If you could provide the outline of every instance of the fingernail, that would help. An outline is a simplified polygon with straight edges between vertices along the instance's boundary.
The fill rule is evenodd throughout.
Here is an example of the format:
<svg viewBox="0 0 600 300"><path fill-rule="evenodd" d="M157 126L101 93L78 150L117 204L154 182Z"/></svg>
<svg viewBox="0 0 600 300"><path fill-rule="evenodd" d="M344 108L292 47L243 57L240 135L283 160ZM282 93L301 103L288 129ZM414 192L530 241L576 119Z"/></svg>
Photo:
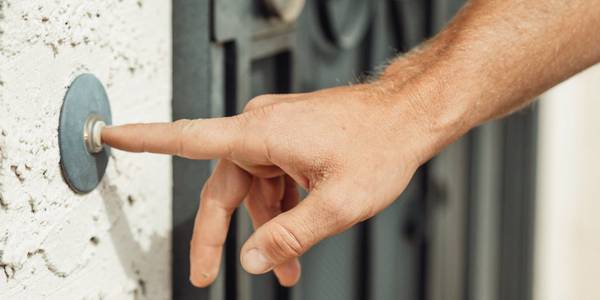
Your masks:
<svg viewBox="0 0 600 300"><path fill-rule="evenodd" d="M258 249L250 249L244 254L243 261L243 265L247 272L255 274L261 274L269 271L272 267L271 263L267 259Z"/></svg>

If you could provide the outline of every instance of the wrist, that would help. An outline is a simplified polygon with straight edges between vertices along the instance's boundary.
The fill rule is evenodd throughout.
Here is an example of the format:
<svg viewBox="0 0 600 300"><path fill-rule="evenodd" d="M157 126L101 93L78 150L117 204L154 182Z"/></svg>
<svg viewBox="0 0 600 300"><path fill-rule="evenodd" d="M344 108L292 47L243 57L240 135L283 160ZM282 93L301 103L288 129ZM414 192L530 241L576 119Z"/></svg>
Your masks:
<svg viewBox="0 0 600 300"><path fill-rule="evenodd" d="M411 131L410 142L415 148L410 150L415 152L417 164L423 164L445 147L453 142L472 128L481 122L477 107L478 101L477 93L472 90L465 92L460 84L455 84L452 74L457 74L433 64L425 68L420 73L401 83L395 81L393 77L383 78L374 83L378 89L384 91L382 97L386 103L390 103L389 116L395 132ZM406 147L407 137L402 135L399 142L399 146Z"/></svg>

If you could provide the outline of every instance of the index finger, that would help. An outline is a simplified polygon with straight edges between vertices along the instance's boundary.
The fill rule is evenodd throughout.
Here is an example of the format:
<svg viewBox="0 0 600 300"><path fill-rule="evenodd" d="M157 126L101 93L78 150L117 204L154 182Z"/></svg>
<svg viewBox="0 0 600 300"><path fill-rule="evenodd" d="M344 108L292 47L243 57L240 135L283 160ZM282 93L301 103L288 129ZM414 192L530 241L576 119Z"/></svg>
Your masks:
<svg viewBox="0 0 600 300"><path fill-rule="evenodd" d="M241 136L241 130L233 116L220 118L189 120L180 120L169 123L142 123L105 127L102 132L102 142L115 148L131 152L148 152L174 155L194 159L205 159L226 158L230 156L233 146Z"/></svg>

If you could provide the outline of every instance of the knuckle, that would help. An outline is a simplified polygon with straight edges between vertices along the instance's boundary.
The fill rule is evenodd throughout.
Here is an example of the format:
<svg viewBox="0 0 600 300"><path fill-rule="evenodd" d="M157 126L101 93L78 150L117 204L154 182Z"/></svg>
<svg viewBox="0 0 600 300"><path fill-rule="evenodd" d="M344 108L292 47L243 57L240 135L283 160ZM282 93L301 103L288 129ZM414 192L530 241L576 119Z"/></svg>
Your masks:
<svg viewBox="0 0 600 300"><path fill-rule="evenodd" d="M173 122L173 126L178 130L182 130L190 126L193 121L189 119L180 119Z"/></svg>
<svg viewBox="0 0 600 300"><path fill-rule="evenodd" d="M261 106L257 108L250 111L249 110L249 114L263 120L270 118L273 114L273 113L275 106L273 105L268 105L264 106Z"/></svg>
<svg viewBox="0 0 600 300"><path fill-rule="evenodd" d="M266 106L263 106L245 113L238 115L242 121L243 125L249 131L262 134L266 132L272 132L274 128L274 124L277 120L277 114L275 111L274 105L270 105Z"/></svg>
<svg viewBox="0 0 600 300"><path fill-rule="evenodd" d="M230 117L231 122L230 123L231 127L236 130L241 131L246 127L249 122L249 118L248 114L243 113L245 114L241 114Z"/></svg>
<svg viewBox="0 0 600 300"><path fill-rule="evenodd" d="M269 233L270 249L267 250L271 256L280 260L300 256L305 251L305 246L298 237L291 229L279 222L274 221L272 224L271 229Z"/></svg>
<svg viewBox="0 0 600 300"><path fill-rule="evenodd" d="M245 112L254 110L260 107L265 105L265 103L269 103L269 99L273 96L269 95L259 95L248 101L245 106L243 111Z"/></svg>
<svg viewBox="0 0 600 300"><path fill-rule="evenodd" d="M269 103L261 105L246 111L238 116L247 120L249 124L246 125L252 125L254 129L261 131L266 131L273 132L283 127L284 124L288 123L295 114L292 110L291 112L292 104L284 102L276 102L274 103ZM258 102L261 102L260 97Z"/></svg>
<svg viewBox="0 0 600 300"><path fill-rule="evenodd" d="M175 153L178 156L184 156L186 152L185 147L185 142L186 136L189 132L194 123L194 121L187 119L181 119L172 123L174 127L176 135L177 147Z"/></svg>
<svg viewBox="0 0 600 300"><path fill-rule="evenodd" d="M232 158L237 156L239 154L239 149L242 149L244 146L245 140L250 133L255 129L249 128L253 121L247 113L244 113L231 117L230 128L232 131L236 132L239 138L236 139L232 142L227 145L228 149L227 148L228 157ZM235 150L238 149L238 151Z"/></svg>

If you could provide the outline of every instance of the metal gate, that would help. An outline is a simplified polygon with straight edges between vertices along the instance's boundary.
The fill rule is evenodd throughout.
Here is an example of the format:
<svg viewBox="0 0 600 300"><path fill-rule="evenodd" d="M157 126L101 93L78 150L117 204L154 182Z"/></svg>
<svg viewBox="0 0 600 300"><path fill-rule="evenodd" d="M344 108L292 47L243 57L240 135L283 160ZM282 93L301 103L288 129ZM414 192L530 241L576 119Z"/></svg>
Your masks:
<svg viewBox="0 0 600 300"><path fill-rule="evenodd" d="M173 299L507 299L529 299L531 242L532 167L535 112L531 109L506 121L493 123L468 135L419 170L398 201L374 218L317 245L302 257L302 278L298 286L288 290L279 286L273 275L250 276L239 266L239 249L253 229L245 211L241 208L233 218L219 278L210 288L196 289L189 282L189 242L201 187L210 173L211 163L173 158ZM463 1L441 0L307 0L300 15L296 17L294 4L304 1L250 0L173 0L173 119L217 117L239 113L248 100L259 94L307 91L359 81L399 52L408 50L438 30L460 7Z"/></svg>

